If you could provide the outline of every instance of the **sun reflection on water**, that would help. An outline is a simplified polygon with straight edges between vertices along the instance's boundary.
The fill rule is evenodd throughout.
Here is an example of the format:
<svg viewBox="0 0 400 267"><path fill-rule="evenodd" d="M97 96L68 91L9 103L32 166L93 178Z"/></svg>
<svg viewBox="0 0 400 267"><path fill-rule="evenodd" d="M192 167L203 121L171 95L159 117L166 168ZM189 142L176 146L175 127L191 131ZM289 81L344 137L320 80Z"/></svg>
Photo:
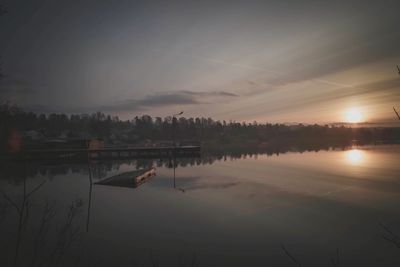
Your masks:
<svg viewBox="0 0 400 267"><path fill-rule="evenodd" d="M352 165L359 165L363 163L364 161L364 152L360 150L356 149L351 149L353 150L346 151L346 158L348 163Z"/></svg>

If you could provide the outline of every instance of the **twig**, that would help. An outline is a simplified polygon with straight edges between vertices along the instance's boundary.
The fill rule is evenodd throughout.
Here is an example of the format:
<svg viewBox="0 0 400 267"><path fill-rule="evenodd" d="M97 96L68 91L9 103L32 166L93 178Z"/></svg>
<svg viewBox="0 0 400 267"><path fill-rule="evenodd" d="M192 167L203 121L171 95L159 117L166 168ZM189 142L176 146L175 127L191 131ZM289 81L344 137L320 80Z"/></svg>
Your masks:
<svg viewBox="0 0 400 267"><path fill-rule="evenodd" d="M90 214L91 207L92 189L93 184L92 177L92 173L89 158L89 153L88 156L88 162L89 180L89 189L88 206L87 213L86 228L86 232L89 232Z"/></svg>
<svg viewBox="0 0 400 267"><path fill-rule="evenodd" d="M28 198L34 193L42 187L46 182L46 180L43 181L32 190L26 195L26 198Z"/></svg>
<svg viewBox="0 0 400 267"><path fill-rule="evenodd" d="M383 233L382 238L396 246L398 248L400 248L400 237L389 229L388 227L381 223L380 222L380 226L386 231L386 233L390 235L388 236L384 234Z"/></svg>
<svg viewBox="0 0 400 267"><path fill-rule="evenodd" d="M2 193L4 198L16 209L18 213L20 213L20 209L14 201L10 198L3 192Z"/></svg>
<svg viewBox="0 0 400 267"><path fill-rule="evenodd" d="M43 212L39 229L37 234L34 240L34 248L33 255L30 267L34 267L36 263L39 251L39 249L44 247L45 246L47 234L50 228L50 221L55 217L56 213L53 209L54 208L50 207L48 202L46 200L46 203Z"/></svg>
<svg viewBox="0 0 400 267"><path fill-rule="evenodd" d="M8 211L8 203L4 202L5 203L0 202L0 224L6 217L5 215Z"/></svg>
<svg viewBox="0 0 400 267"><path fill-rule="evenodd" d="M393 109L397 116L400 121L400 116L398 112L396 110L394 106Z"/></svg>
<svg viewBox="0 0 400 267"><path fill-rule="evenodd" d="M340 267L339 254L339 250L337 247L336 252L336 258L331 258L331 261L334 267Z"/></svg>
<svg viewBox="0 0 400 267"><path fill-rule="evenodd" d="M78 209L82 205L80 201L73 201L69 207L69 211L66 218L65 224L61 228L58 235L58 240L56 245L50 256L49 266L53 266L58 264L62 259L66 251L70 246L76 239L78 235L80 230L79 226L74 228L73 225L74 218L75 218L79 211Z"/></svg>
<svg viewBox="0 0 400 267"><path fill-rule="evenodd" d="M296 260L297 259L293 257L285 247L284 245L281 245L281 247L285 253L297 266L301 267L301 264Z"/></svg>

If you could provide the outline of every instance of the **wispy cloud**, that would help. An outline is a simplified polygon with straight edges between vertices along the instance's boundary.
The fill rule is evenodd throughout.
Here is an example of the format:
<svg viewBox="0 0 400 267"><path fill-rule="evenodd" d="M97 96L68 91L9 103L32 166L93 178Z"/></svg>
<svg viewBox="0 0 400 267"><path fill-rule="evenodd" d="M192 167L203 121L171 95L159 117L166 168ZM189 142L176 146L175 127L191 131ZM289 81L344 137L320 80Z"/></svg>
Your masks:
<svg viewBox="0 0 400 267"><path fill-rule="evenodd" d="M305 98L304 93L312 90L306 88L301 90L291 87L282 87L278 90L269 91L263 95L264 101L255 103L253 102L242 105L236 105L225 111L217 113L218 116L225 116L229 114L238 114L250 111L252 115L263 113L270 115L283 114L288 112L299 111L319 105L327 105L327 109L330 109L330 105L335 102L342 102L347 99L356 98L361 101L371 104L387 103L391 101L398 101L400 98L400 81L397 77L371 81L344 88L340 86L328 89L320 90L313 90L312 94L308 94Z"/></svg>
<svg viewBox="0 0 400 267"><path fill-rule="evenodd" d="M235 97L239 96L231 92L221 91L213 91L209 92L203 91L203 92L183 90L184 91L178 91L166 93L158 93L149 95L142 99L137 100L135 99L128 100L113 104L101 107L101 110L108 111L128 111L143 110L149 107L162 107L176 105L191 105L206 104L213 100L210 98L228 98Z"/></svg>
<svg viewBox="0 0 400 267"><path fill-rule="evenodd" d="M212 96L229 97L235 97L240 96L234 93L223 91L219 91L203 92L199 92L189 91L183 90L185 91L181 91L181 93L189 95L198 96L202 97L207 96L205 97Z"/></svg>
<svg viewBox="0 0 400 267"><path fill-rule="evenodd" d="M184 90L182 91L176 91L165 93L157 93L148 95L141 99L130 99L121 101L108 105L100 105L88 107L54 107L46 105L37 105L26 107L26 109L37 112L43 112L47 113L52 112L65 112L69 113L80 112L91 112L98 111L111 112L134 111L140 111L145 110L148 108L173 106L176 105L198 105L211 103L217 99L239 97L236 94L225 91L194 91Z"/></svg>

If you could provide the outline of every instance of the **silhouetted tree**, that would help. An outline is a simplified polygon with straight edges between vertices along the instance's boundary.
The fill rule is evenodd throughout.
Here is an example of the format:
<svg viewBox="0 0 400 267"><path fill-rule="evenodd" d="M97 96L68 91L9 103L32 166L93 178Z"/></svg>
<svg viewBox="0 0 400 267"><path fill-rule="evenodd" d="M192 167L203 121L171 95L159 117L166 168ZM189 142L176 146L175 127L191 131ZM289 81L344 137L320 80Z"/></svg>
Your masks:
<svg viewBox="0 0 400 267"><path fill-rule="evenodd" d="M0 120L2 124L0 131L1 149L6 148L7 142L13 132L17 131L23 135L32 130L46 138L102 138L109 143L119 143L138 144L142 142L172 142L174 133L177 143L189 143L195 141L200 142L209 147L227 146L246 147L257 147L261 146L276 147L317 147L342 144L350 144L355 140L359 143L369 143L378 141L393 142L400 140L400 128L355 128L340 126L298 124L298 125L248 123L241 123L233 121L216 121L211 118L198 117L196 118L174 117L169 116L164 118L158 117L153 119L150 115L137 116L132 120L123 121L116 117L112 117L101 112L90 114L74 114L70 115L62 114L37 114L30 112L26 112L9 103L2 103L0 107ZM24 144L30 144L30 137L25 137Z"/></svg>

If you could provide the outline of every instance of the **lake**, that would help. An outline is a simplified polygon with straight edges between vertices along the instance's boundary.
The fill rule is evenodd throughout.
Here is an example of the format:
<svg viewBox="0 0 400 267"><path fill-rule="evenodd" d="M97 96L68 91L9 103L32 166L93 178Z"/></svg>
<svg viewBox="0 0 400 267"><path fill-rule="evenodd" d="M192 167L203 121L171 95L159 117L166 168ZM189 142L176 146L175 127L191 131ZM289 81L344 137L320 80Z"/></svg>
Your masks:
<svg viewBox="0 0 400 267"><path fill-rule="evenodd" d="M365 146L333 150L297 152L270 155L260 154L243 154L239 156L210 155L199 158L177 159L175 165L172 159L136 160L82 163L2 162L0 168L0 187L2 194L0 202L0 266L299 266L400 266L400 248L396 247L395 233L400 234L400 145L383 145L379 146ZM136 188L99 185L93 183L117 174L149 166L156 166L156 175Z"/></svg>

